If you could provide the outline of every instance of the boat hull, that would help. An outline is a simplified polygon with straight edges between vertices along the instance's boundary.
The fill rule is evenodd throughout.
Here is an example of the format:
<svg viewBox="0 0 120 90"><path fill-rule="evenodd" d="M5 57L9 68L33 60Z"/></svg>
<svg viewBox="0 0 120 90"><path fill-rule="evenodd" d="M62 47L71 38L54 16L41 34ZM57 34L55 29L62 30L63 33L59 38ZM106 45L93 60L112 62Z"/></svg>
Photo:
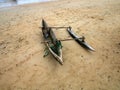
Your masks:
<svg viewBox="0 0 120 90"><path fill-rule="evenodd" d="M82 37L80 40L80 37L79 37L72 31L70 27L68 27L67 30L71 37L75 39L75 41L81 45L83 47L89 50L94 51L94 48L93 48L88 44L84 41L83 41Z"/></svg>
<svg viewBox="0 0 120 90"><path fill-rule="evenodd" d="M54 41L58 41L56 37L55 36L54 31L53 33L52 29L49 28L47 24L43 19L42 21L42 30L44 38L45 43L47 47L50 52L58 62L62 65L63 65L62 52L62 48L63 47L59 48L59 56L56 52L55 54L55 51L52 50L51 46L54 46L55 48L56 42Z"/></svg>
<svg viewBox="0 0 120 90"><path fill-rule="evenodd" d="M59 56L55 53L53 51L50 47L48 43L46 45L48 48L50 52L58 62L62 65L63 65L62 53L62 49L60 49L60 56Z"/></svg>

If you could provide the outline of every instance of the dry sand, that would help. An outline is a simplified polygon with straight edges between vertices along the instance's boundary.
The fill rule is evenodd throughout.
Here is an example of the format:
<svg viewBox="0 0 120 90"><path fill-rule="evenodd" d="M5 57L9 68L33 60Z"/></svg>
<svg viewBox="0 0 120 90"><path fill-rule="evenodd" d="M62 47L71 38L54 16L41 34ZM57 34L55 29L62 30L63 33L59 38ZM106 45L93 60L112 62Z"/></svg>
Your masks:
<svg viewBox="0 0 120 90"><path fill-rule="evenodd" d="M4 8L0 8L0 90L120 90L120 0L63 0L59 1L35 4ZM45 45L40 43L43 39L41 29L38 27L41 26L41 19L43 18L46 20L50 26L71 26L78 36L85 36L87 41L91 46L95 48L96 52L89 52L80 46L74 41L62 42L63 48L63 53L64 65L62 66L54 59L52 55L50 55L43 59ZM54 30L58 38L61 39L70 38L68 34L65 30Z"/></svg>

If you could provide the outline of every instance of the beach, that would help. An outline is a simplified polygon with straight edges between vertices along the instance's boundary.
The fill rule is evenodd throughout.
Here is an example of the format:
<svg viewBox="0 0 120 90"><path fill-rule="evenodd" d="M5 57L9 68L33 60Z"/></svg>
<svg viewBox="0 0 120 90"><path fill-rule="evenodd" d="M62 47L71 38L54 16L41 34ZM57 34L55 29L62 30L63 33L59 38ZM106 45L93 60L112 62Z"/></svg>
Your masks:
<svg viewBox="0 0 120 90"><path fill-rule="evenodd" d="M45 2L32 4L20 5L17 6L0 8L0 90L120 90L120 0L57 0L59 1ZM49 26L55 26L66 27L71 26L73 31L79 36L85 36L85 41L92 46L95 50L95 52L88 51L82 47L77 43L73 40L67 41L62 41L63 61L64 61L63 65L60 65L51 54L43 58L45 48L46 48L45 44L41 43L44 39L42 33L41 26L41 22L43 18L47 22ZM66 29L58 30L53 29L54 32L58 39L66 39L71 38Z"/></svg>

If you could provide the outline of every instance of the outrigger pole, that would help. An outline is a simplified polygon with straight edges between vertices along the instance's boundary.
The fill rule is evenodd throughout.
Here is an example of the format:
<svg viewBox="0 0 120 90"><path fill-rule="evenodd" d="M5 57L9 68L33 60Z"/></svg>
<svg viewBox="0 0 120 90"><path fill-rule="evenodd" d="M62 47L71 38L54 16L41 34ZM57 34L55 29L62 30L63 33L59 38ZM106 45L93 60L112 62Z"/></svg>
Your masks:
<svg viewBox="0 0 120 90"><path fill-rule="evenodd" d="M83 39L82 36L81 38L71 39L62 39L59 41L67 41L79 39ZM40 43L47 43L51 41L49 41L43 41Z"/></svg>
<svg viewBox="0 0 120 90"><path fill-rule="evenodd" d="M55 29L60 28L69 28L67 27L46 27L49 28L57 28ZM41 28L43 27L38 27Z"/></svg>

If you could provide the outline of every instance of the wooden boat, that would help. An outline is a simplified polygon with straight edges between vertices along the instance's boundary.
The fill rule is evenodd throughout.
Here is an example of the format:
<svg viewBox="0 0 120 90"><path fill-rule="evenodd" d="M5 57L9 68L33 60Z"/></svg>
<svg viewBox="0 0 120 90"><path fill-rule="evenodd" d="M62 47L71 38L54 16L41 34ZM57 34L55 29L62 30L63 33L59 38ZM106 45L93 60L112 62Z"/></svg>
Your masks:
<svg viewBox="0 0 120 90"><path fill-rule="evenodd" d="M62 48L61 41L57 39L52 29L53 28L48 27L47 22L46 24L45 20L42 20L42 30L44 38L45 43L47 47L50 52L61 65L63 64L62 53Z"/></svg>
<svg viewBox="0 0 120 90"><path fill-rule="evenodd" d="M71 37L72 35L72 39L73 37L76 41L78 43L83 47L89 50L94 51L94 48L93 48L83 40L86 38L82 37L81 38L76 35L71 29L71 27L68 27L67 30L70 35Z"/></svg>

